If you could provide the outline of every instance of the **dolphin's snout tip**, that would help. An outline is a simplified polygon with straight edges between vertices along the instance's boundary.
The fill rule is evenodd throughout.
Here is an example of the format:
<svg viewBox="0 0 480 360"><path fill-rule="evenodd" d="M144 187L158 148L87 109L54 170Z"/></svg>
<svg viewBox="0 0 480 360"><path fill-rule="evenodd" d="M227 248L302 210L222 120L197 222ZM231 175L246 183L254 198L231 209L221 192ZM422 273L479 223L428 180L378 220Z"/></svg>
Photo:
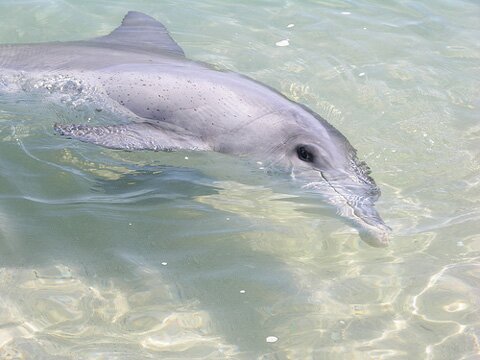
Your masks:
<svg viewBox="0 0 480 360"><path fill-rule="evenodd" d="M374 247L378 247L380 248L389 246L390 242L390 237L392 230L387 226L379 227L359 230L360 238L369 245Z"/></svg>

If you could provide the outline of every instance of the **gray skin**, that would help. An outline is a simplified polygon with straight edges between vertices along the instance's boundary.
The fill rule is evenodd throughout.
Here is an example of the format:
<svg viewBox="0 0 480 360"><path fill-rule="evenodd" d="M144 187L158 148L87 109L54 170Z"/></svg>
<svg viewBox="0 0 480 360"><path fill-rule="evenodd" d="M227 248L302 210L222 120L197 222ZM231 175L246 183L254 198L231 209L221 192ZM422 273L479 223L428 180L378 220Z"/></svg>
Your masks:
<svg viewBox="0 0 480 360"><path fill-rule="evenodd" d="M365 163L358 161L355 150L344 136L324 119L306 107L292 101L273 89L253 80L235 73L215 70L210 66L186 59L183 51L173 40L164 26L154 19L142 13L128 12L120 26L109 35L87 41L0 46L0 68L25 73L45 74L76 77L110 98L135 120L129 123L109 126L69 125L54 124L56 132L61 135L113 149L170 151L175 150L196 150L213 151L240 156L244 155L253 160L260 161L268 168L287 172L301 186L307 190L321 193L327 202L334 204L338 212L358 229L363 240L374 246L387 246L390 231L373 206L380 193Z"/></svg>

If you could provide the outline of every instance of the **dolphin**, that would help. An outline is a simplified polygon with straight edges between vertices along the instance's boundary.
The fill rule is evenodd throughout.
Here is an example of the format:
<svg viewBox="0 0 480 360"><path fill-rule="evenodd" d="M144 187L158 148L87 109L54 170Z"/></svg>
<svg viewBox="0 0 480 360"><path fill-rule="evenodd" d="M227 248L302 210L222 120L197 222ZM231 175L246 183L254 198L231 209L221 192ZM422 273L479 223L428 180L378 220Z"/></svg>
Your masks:
<svg viewBox="0 0 480 360"><path fill-rule="evenodd" d="M84 41L0 45L0 69L25 74L47 75L51 77L76 79L94 89L97 94L105 96L132 118L130 122L111 125L71 124L54 124L54 130L60 135L112 149L168 151L187 150L212 151L239 156L262 162L266 168L287 173L304 190L318 193L358 230L362 239L374 246L387 246L391 229L383 221L373 205L381 193L371 176L368 166L357 158L357 153L346 137L319 115L304 105L294 102L274 89L237 73L219 70L210 65L187 59L183 50L172 38L165 27L155 19L143 13L130 11L124 18L120 26L107 35Z"/></svg>

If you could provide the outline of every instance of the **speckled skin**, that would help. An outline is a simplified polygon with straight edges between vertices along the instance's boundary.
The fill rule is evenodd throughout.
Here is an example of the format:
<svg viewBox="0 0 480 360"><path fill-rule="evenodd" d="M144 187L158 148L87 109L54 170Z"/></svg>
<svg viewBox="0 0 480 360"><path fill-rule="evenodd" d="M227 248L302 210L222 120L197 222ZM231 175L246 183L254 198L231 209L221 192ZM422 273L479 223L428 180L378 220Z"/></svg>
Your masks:
<svg viewBox="0 0 480 360"><path fill-rule="evenodd" d="M18 71L46 74L65 74L83 79L85 83L107 96L133 115L135 122L117 126L55 125L56 132L65 136L111 148L131 150L211 150L234 155L246 155L265 164L288 172L306 188L326 193L326 199L337 206L340 214L353 222L365 240L374 245L382 246L387 244L389 229L383 222L373 205L380 194L365 164L357 160L356 151L342 134L317 114L304 106L292 101L273 89L246 77L230 72L218 71L207 65L188 60L163 26L153 18L137 12L129 12L120 27L107 36L82 42L0 46L0 68ZM306 148L311 156L309 161L300 158L299 149Z"/></svg>

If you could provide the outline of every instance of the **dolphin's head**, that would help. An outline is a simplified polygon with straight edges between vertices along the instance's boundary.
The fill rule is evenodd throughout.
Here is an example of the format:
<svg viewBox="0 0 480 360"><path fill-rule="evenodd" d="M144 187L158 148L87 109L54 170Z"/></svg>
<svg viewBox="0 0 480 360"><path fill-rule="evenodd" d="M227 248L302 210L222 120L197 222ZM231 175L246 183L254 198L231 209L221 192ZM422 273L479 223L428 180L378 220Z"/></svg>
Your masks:
<svg viewBox="0 0 480 360"><path fill-rule="evenodd" d="M288 139L285 143L286 149L286 155L283 159L287 164L292 178L306 190L321 193L327 202L334 205L341 216L351 222L359 231L361 238L372 246L387 246L390 229L383 221L373 205L380 195L380 191L370 174L370 170L366 163L357 158L356 151L344 136L324 119L307 109L304 113L296 114L295 122L289 130Z"/></svg>

